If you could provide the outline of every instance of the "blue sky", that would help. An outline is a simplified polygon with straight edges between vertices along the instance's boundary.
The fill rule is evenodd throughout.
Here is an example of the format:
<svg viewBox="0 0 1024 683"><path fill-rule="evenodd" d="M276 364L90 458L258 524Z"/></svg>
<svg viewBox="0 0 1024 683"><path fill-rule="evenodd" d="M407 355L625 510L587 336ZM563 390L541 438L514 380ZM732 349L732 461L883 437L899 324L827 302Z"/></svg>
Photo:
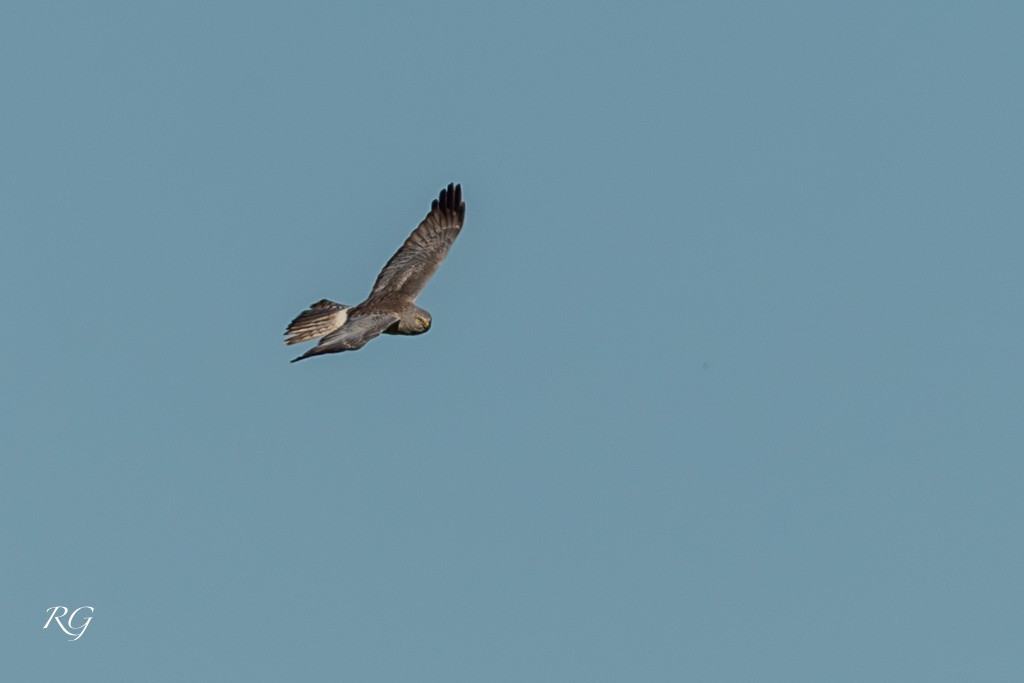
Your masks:
<svg viewBox="0 0 1024 683"><path fill-rule="evenodd" d="M1022 524L1024 163L1023 10L1015 3L529 3L123 3L8 5L0 22L0 225L0 299L7 324L0 340L1 653L9 679L468 681L1012 681L1024 677ZM320 297L357 304L444 184L463 183L467 226L419 303L434 315L428 335L380 338L359 351L292 364L281 335L292 316ZM43 624L51 605L96 607L88 631L75 643Z"/></svg>

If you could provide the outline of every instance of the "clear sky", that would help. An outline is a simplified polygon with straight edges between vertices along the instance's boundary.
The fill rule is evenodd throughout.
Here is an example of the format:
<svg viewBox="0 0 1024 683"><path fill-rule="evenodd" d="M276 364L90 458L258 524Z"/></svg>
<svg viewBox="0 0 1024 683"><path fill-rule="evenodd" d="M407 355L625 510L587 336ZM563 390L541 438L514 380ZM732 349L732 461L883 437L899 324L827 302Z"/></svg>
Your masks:
<svg viewBox="0 0 1024 683"><path fill-rule="evenodd" d="M5 322L0 341L0 659L5 680L639 681L1024 681L1024 360L1024 87L1024 5L1009 2L275 3L7 3L0 14L0 304ZM463 183L467 226L418 303L434 315L429 334L378 339L359 351L292 363L281 333L292 316L320 297L356 304L446 183ZM42 624L51 605L95 607L89 629L77 642Z"/></svg>

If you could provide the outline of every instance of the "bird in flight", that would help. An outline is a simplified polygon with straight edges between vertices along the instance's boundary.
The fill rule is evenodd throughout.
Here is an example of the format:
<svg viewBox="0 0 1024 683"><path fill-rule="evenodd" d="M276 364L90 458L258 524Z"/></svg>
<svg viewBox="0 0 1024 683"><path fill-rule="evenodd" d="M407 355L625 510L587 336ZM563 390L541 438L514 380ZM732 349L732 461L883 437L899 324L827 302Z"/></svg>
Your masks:
<svg viewBox="0 0 1024 683"><path fill-rule="evenodd" d="M463 225L466 208L461 195L461 185L449 184L433 202L429 213L382 269L367 299L353 307L322 299L298 315L287 327L285 343L290 345L319 338L317 345L290 362L295 362L317 355L356 350L381 334L416 335L426 332L431 327L431 316L427 311L415 305L416 299L447 254Z"/></svg>

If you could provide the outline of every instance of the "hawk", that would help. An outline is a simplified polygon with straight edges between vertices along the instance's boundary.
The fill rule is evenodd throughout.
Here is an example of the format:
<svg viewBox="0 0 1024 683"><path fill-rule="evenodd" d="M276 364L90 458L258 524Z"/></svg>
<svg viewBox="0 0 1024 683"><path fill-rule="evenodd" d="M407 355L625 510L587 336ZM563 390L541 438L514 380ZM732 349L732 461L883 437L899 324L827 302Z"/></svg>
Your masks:
<svg viewBox="0 0 1024 683"><path fill-rule="evenodd" d="M353 308L323 298L298 315L287 327L285 343L289 345L320 338L319 343L291 362L319 355L360 349L366 343L382 334L415 335L422 334L430 328L432 319L427 311L415 305L415 301L448 252L463 226L466 208L461 195L461 185L449 184L433 202L429 213L382 269L367 299Z"/></svg>

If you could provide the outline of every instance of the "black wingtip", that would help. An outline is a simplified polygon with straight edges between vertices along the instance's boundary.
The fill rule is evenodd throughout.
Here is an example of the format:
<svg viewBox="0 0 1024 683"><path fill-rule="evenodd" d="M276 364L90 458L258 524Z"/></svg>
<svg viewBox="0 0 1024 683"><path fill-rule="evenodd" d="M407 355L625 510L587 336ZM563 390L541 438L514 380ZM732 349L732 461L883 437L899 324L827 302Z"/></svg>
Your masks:
<svg viewBox="0 0 1024 683"><path fill-rule="evenodd" d="M432 205L432 209L440 208L457 214L460 218L464 218L465 212L465 205L462 198L461 184L449 183L447 187L441 190L438 200L435 200Z"/></svg>

